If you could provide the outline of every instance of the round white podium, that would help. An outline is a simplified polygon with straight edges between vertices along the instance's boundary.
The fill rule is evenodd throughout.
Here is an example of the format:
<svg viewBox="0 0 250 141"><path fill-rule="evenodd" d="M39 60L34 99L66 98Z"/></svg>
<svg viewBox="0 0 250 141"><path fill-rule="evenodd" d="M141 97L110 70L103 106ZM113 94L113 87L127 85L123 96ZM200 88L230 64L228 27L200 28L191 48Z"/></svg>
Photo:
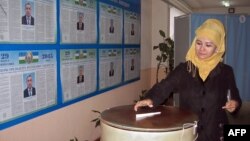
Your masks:
<svg viewBox="0 0 250 141"><path fill-rule="evenodd" d="M136 113L133 109L133 105L127 105L125 106L120 106L105 110L101 114L101 141L194 141L197 135L194 131L195 131L194 122L198 120L198 117L193 113L189 111L183 110L176 107L162 106L157 107L149 110L148 108L143 109L139 109L138 112L142 110L146 111L148 110L151 112L160 112L160 114L148 117L137 119L136 117Z"/></svg>

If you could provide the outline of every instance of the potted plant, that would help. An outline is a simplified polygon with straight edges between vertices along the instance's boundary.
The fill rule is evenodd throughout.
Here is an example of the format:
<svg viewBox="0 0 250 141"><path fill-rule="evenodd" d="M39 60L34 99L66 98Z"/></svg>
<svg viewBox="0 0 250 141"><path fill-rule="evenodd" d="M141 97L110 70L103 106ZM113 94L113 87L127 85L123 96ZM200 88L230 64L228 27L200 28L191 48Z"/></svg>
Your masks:
<svg viewBox="0 0 250 141"><path fill-rule="evenodd" d="M159 30L159 33L163 39L158 45L153 47L154 50L158 49L161 52L159 53L161 54L157 55L156 60L158 61L157 66L156 79L156 83L158 83L159 82L158 77L160 68L163 67L165 71L166 74L174 69L174 42L170 37L166 37L165 32L161 30Z"/></svg>
<svg viewBox="0 0 250 141"><path fill-rule="evenodd" d="M158 77L160 68L161 68L163 67L167 76L167 73L172 71L174 68L174 42L170 37L166 37L165 32L163 30L159 30L159 33L163 39L157 46L153 46L153 50L157 50L157 48L160 52L161 53L157 55L156 60L158 61L157 65L156 78L156 83L159 83ZM145 99L144 98L147 92L147 90L142 90L140 95L139 96L139 100ZM138 100L134 100L135 104ZM170 97L171 99L172 95L172 93ZM165 103L168 101L166 100L164 103Z"/></svg>

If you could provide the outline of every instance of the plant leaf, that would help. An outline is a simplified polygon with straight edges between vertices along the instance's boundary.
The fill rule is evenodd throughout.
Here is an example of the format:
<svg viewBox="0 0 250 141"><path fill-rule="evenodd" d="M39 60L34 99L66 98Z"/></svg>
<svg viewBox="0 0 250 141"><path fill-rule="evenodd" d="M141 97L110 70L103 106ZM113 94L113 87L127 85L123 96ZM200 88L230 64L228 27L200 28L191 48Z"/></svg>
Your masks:
<svg viewBox="0 0 250 141"><path fill-rule="evenodd" d="M169 44L169 45L172 49L174 46L174 41L169 37L164 40Z"/></svg>
<svg viewBox="0 0 250 141"><path fill-rule="evenodd" d="M154 46L153 48L154 50L160 47L158 46Z"/></svg>
<svg viewBox="0 0 250 141"><path fill-rule="evenodd" d="M166 56L168 55L162 54L162 56L163 59L162 59L164 63L168 57Z"/></svg>
<svg viewBox="0 0 250 141"><path fill-rule="evenodd" d="M145 89L146 90L142 90L141 93L144 94L148 91Z"/></svg>
<svg viewBox="0 0 250 141"><path fill-rule="evenodd" d="M100 120L96 122L95 127L95 128L99 126L100 126Z"/></svg>
<svg viewBox="0 0 250 141"><path fill-rule="evenodd" d="M158 55L156 58L157 61L161 61L161 56Z"/></svg>
<svg viewBox="0 0 250 141"><path fill-rule="evenodd" d="M96 110L92 110L92 112L101 114L101 112Z"/></svg>
<svg viewBox="0 0 250 141"><path fill-rule="evenodd" d="M93 119L91 122L96 122L96 121L101 119L98 118Z"/></svg>
<svg viewBox="0 0 250 141"><path fill-rule="evenodd" d="M159 30L160 35L165 38L166 36L165 37L165 32L163 30Z"/></svg>
<svg viewBox="0 0 250 141"><path fill-rule="evenodd" d="M159 46L160 51L163 51L164 53L165 49L166 47L167 49L167 44L165 43L160 43Z"/></svg>

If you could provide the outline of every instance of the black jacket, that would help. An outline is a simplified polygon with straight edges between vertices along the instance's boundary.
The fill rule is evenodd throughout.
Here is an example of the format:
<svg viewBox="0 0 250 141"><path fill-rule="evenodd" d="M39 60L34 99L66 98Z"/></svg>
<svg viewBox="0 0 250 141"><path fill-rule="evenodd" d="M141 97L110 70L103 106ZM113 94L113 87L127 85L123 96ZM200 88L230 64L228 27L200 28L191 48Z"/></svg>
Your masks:
<svg viewBox="0 0 250 141"><path fill-rule="evenodd" d="M22 23L23 25L27 25L28 23L27 22L26 15L22 16ZM34 17L31 16L31 21L30 25L34 25Z"/></svg>
<svg viewBox="0 0 250 141"><path fill-rule="evenodd" d="M178 92L180 95L180 107L190 110L197 114L199 118L198 125L198 141L219 141L221 136L223 138L223 125L228 123L228 119L226 114L226 110L222 109L227 101L227 92L230 88L232 99L238 101L240 106L237 108L235 113L238 111L241 105L241 101L238 90L236 86L235 80L232 68L226 64L220 63L211 71L204 83L200 77L197 70L195 77L192 77L192 74L187 71L187 63L182 63L173 71L168 75L168 77L157 84L149 91L146 97L152 99L155 107L160 104L167 98L168 98L171 92Z"/></svg>
<svg viewBox="0 0 250 141"><path fill-rule="evenodd" d="M24 98L29 97L30 96L28 92L28 88L27 87L24 91ZM32 96L36 95L36 90L33 86L32 89Z"/></svg>
<svg viewBox="0 0 250 141"><path fill-rule="evenodd" d="M84 23L77 22L77 30L84 30ZM81 28L80 26L81 24Z"/></svg>
<svg viewBox="0 0 250 141"><path fill-rule="evenodd" d="M79 75L77 78L77 83L83 83L84 81L84 75Z"/></svg>

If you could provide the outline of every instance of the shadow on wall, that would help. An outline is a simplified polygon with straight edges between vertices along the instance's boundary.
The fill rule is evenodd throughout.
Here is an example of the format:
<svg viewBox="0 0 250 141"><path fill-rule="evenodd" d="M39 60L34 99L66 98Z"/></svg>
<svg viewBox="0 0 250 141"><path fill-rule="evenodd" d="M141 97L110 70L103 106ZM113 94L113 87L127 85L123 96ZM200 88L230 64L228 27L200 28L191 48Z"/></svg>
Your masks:
<svg viewBox="0 0 250 141"><path fill-rule="evenodd" d="M242 106L239 112L236 116L232 116L229 114L228 113L229 122L232 124L250 124L250 102L244 102L243 101Z"/></svg>

